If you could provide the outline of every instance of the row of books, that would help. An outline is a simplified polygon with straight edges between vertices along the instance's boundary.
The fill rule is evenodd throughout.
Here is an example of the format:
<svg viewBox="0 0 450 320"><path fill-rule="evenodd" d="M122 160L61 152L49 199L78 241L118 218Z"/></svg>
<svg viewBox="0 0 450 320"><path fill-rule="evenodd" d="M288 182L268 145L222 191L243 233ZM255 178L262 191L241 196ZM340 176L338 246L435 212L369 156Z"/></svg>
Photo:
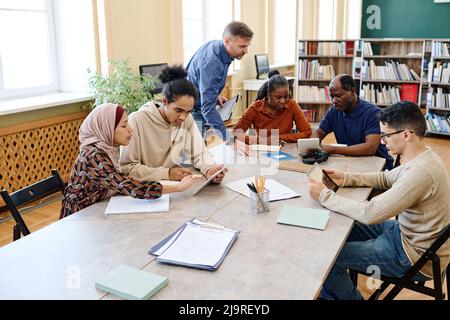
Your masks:
<svg viewBox="0 0 450 320"><path fill-rule="evenodd" d="M450 115L441 115L430 113L429 112L426 116L427 124L427 130L443 133L450 133Z"/></svg>
<svg viewBox="0 0 450 320"><path fill-rule="evenodd" d="M312 123L316 122L316 110L302 109L303 112L307 121L310 123Z"/></svg>
<svg viewBox="0 0 450 320"><path fill-rule="evenodd" d="M318 60L314 60L310 61L306 60L299 60L299 70L298 74L300 79L308 79L327 80L335 78L335 73L334 69L332 65L327 65L321 66Z"/></svg>
<svg viewBox="0 0 450 320"><path fill-rule="evenodd" d="M427 107L436 108L450 108L450 95L449 91L442 88L436 88L430 87L427 93L426 103Z"/></svg>
<svg viewBox="0 0 450 320"><path fill-rule="evenodd" d="M372 44L369 42L364 42L362 46L363 55L366 56L373 56L374 54L372 47Z"/></svg>
<svg viewBox="0 0 450 320"><path fill-rule="evenodd" d="M431 61L428 65L428 82L449 83L450 83L450 66L449 62L442 62L440 61L435 63Z"/></svg>
<svg viewBox="0 0 450 320"><path fill-rule="evenodd" d="M355 45L354 41L329 42L304 42L300 41L298 51L299 49L299 56L310 55L327 55L338 56L353 55L354 51L354 47Z"/></svg>
<svg viewBox="0 0 450 320"><path fill-rule="evenodd" d="M364 60L361 69L361 78L364 80L385 80L408 81L420 81L420 78L416 72L407 65L396 61L390 60L390 62L386 61L384 66L377 66L374 60L369 60L371 61Z"/></svg>
<svg viewBox="0 0 450 320"><path fill-rule="evenodd" d="M450 44L448 43L443 42L439 41L435 41L437 42L433 42L432 45L431 51L432 53L432 57L450 57Z"/></svg>
<svg viewBox="0 0 450 320"><path fill-rule="evenodd" d="M393 86L384 86L386 85L380 86L377 90L376 85L372 84L367 84L362 86L362 90L360 92L360 96L361 98L374 104L385 105L389 105L401 101L400 95L400 91L399 87Z"/></svg>
<svg viewBox="0 0 450 320"><path fill-rule="evenodd" d="M331 103L331 100L329 92L329 87L327 86L323 88L319 88L318 86L300 86L298 87L299 93L299 99L301 103L301 101L310 102L322 102Z"/></svg>

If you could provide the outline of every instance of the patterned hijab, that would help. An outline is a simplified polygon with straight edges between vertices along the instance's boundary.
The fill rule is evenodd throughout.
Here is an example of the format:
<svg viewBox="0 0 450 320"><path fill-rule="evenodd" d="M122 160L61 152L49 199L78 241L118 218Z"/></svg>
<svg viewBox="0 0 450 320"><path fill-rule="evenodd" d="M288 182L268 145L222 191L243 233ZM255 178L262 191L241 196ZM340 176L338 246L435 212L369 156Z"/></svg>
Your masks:
<svg viewBox="0 0 450 320"><path fill-rule="evenodd" d="M79 134L80 146L80 150L89 145L94 144L99 149L103 150L109 157L115 168L119 171L121 171L118 159L118 147L114 147L114 136L116 117L117 104L106 103L96 107L85 119L80 127Z"/></svg>

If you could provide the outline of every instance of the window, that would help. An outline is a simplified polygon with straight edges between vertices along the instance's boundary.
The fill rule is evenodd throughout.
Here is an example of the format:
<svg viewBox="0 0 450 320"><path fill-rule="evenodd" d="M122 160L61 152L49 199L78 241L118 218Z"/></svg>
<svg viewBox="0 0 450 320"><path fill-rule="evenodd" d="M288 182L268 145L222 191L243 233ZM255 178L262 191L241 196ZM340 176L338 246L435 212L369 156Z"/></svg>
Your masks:
<svg viewBox="0 0 450 320"><path fill-rule="evenodd" d="M296 40L295 35L297 14L296 16L297 8L297 0L275 0L273 6L273 44L272 42L273 50L273 60L274 64L284 64L295 63L295 48Z"/></svg>
<svg viewBox="0 0 450 320"><path fill-rule="evenodd" d="M194 54L205 42L216 39L222 39L223 30L227 24L233 20L233 0L183 0L183 24L184 56L184 62L186 66Z"/></svg>
<svg viewBox="0 0 450 320"><path fill-rule="evenodd" d="M96 70L92 0L0 0L0 100L7 100L24 97L61 92L88 92L88 76L87 69Z"/></svg>
<svg viewBox="0 0 450 320"><path fill-rule="evenodd" d="M335 0L319 0L318 23L318 39L321 40L335 39L336 32L335 27L336 23L335 18Z"/></svg>
<svg viewBox="0 0 450 320"><path fill-rule="evenodd" d="M346 12L345 17L346 39L356 39L360 38L361 30L362 0L346 0Z"/></svg>
<svg viewBox="0 0 450 320"><path fill-rule="evenodd" d="M55 91L57 87L56 58L55 52L53 19L51 1L45 0L0 0L0 100L8 98Z"/></svg>

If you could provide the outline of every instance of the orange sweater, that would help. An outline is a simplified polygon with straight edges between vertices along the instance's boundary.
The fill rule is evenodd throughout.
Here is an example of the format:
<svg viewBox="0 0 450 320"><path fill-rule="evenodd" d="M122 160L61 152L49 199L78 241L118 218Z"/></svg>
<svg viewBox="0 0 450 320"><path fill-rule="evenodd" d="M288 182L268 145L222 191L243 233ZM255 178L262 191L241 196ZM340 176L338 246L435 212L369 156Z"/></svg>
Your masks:
<svg viewBox="0 0 450 320"><path fill-rule="evenodd" d="M267 129L267 136L270 136L270 131L273 129L279 129L279 139L288 142L296 142L297 139L310 137L312 132L311 127L298 104L295 100L290 99L284 108L275 115L271 115L268 108L267 99L256 101L251 105L234 128L234 130L240 129L245 133L253 123L253 127L260 137L259 130L262 129ZM298 133L291 133L293 128L293 122L295 122ZM245 140L248 144L248 135Z"/></svg>

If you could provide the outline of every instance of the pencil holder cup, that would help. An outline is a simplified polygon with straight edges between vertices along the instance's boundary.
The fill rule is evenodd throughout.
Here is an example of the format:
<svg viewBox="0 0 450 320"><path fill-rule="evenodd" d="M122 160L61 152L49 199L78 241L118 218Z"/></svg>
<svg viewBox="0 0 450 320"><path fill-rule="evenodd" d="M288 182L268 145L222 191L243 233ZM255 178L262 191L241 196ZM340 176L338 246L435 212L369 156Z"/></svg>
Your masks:
<svg viewBox="0 0 450 320"><path fill-rule="evenodd" d="M266 212L270 211L269 203L270 195L270 191L268 190L263 191L265 192L260 192L259 194L260 198L255 192L250 192L250 209L252 213L257 213L257 214ZM264 203L261 202L263 201Z"/></svg>

